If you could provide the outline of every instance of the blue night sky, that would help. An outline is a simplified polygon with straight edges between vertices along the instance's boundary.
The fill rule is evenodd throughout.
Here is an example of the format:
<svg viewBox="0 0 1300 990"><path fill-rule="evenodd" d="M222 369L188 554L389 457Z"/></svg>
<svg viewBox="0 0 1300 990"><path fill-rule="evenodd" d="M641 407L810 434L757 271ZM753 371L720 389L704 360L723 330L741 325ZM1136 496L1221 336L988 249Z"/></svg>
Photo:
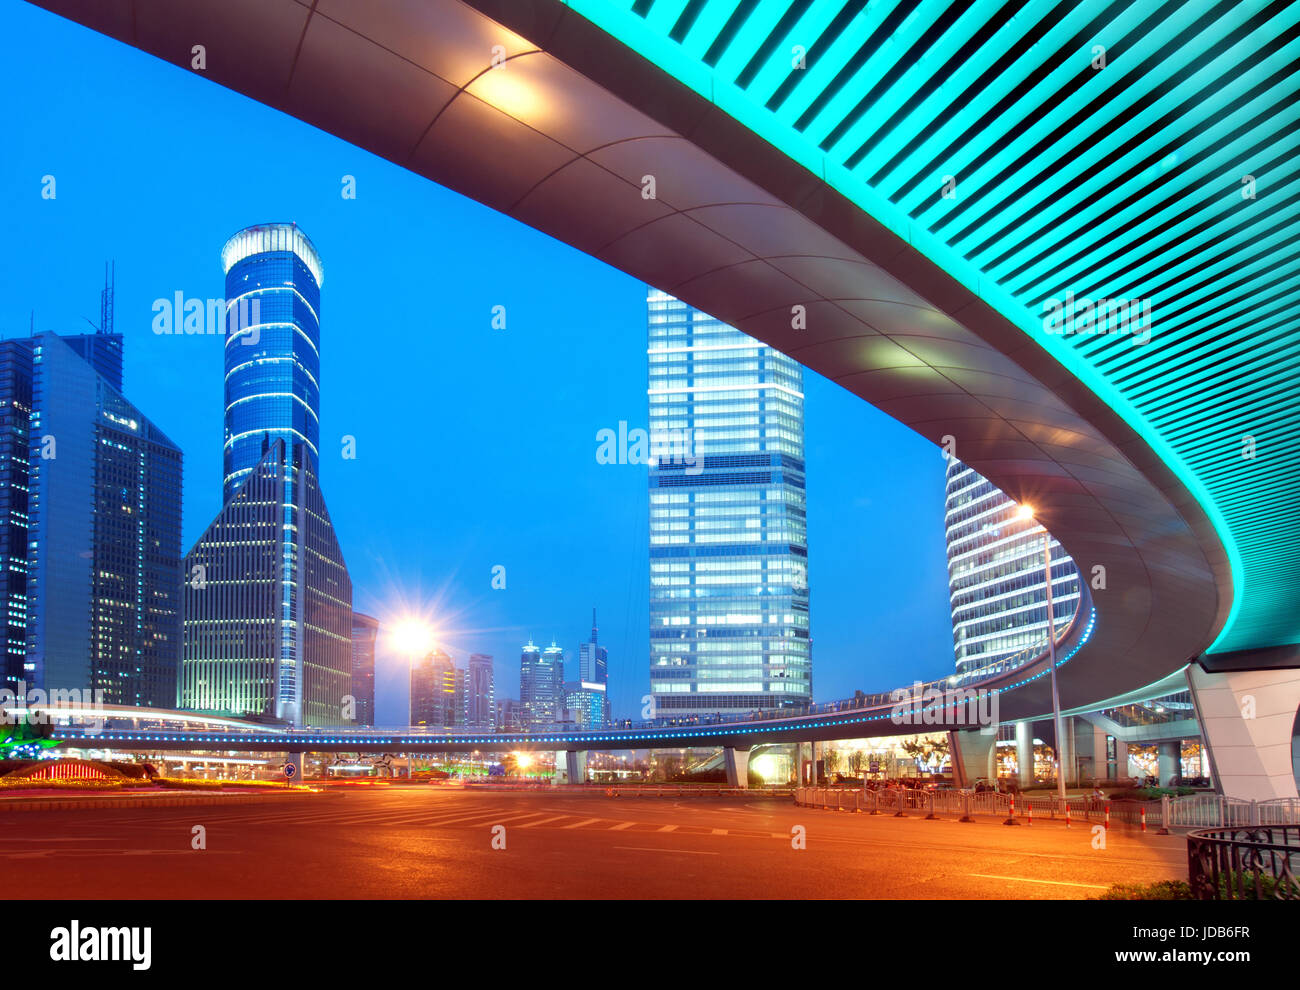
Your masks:
<svg viewBox="0 0 1300 990"><path fill-rule="evenodd" d="M646 468L596 463L597 430L646 425L645 286L599 261L292 118L17 0L0 0L0 83L8 132L0 165L6 251L0 269L0 335L26 335L32 310L37 331L84 332L97 316L105 260L117 260L116 327L126 338L126 393L185 453L184 550L221 508L222 337L156 335L151 330L154 299L221 297L220 246L239 227L274 220L296 220L322 253L322 481L354 584L355 608L388 618L419 610L432 617L441 641L463 666L470 651L495 655L498 697L518 697L518 648L529 637L544 645L555 639L573 661L597 606L616 716L636 718L648 685ZM815 697L829 700L949 673L953 665L943 538L943 460L934 447L830 381L805 374L811 616ZM406 723L405 661L384 652L377 669L379 722ZM491 590L491 567L506 566L507 590ZM491 309L506 306L507 330L491 329ZM57 199L41 199L41 176L56 178ZM357 199L340 197L343 175L356 176ZM356 459L341 457L343 435L356 437Z"/></svg>

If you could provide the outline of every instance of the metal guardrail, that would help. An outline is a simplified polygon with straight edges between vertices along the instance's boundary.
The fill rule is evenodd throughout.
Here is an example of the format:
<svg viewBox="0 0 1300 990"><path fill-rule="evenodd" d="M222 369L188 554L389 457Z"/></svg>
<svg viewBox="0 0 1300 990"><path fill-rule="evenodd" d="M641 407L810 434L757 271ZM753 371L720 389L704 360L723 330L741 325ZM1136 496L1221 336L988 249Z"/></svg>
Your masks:
<svg viewBox="0 0 1300 990"><path fill-rule="evenodd" d="M1300 799L1288 798L1263 801L1248 801L1211 794L1164 798L1160 801L1112 800L1087 796L1069 798L1063 805L1057 795L1007 794L989 791L882 788L878 789L807 787L794 789L795 803L804 806L874 813L905 813L923 810L930 814L991 815L1013 820L1037 818L1044 821L1069 817L1072 821L1126 824L1154 828L1200 828L1216 826L1300 826Z"/></svg>
<svg viewBox="0 0 1300 990"><path fill-rule="evenodd" d="M1189 880L1194 898L1201 900L1300 900L1300 825L1255 825L1255 826L1206 829L1188 833Z"/></svg>
<svg viewBox="0 0 1300 990"><path fill-rule="evenodd" d="M1230 798L1215 794L1162 798L1162 821L1169 827L1193 828L1300 825L1300 799L1286 798L1261 801L1249 801Z"/></svg>

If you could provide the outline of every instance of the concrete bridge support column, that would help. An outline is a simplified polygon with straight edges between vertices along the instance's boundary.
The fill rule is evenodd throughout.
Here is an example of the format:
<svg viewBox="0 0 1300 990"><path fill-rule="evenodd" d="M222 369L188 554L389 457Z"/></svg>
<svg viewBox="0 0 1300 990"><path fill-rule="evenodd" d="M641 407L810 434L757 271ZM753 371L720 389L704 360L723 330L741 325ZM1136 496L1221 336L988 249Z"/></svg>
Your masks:
<svg viewBox="0 0 1300 990"><path fill-rule="evenodd" d="M587 783L587 765L588 751L571 751L564 751L564 764L566 769L567 783L572 784Z"/></svg>
<svg viewBox="0 0 1300 990"><path fill-rule="evenodd" d="M303 774L303 753L299 752L286 754L285 764L294 766L296 772L293 778L293 782L301 782Z"/></svg>
<svg viewBox="0 0 1300 990"><path fill-rule="evenodd" d="M1174 776L1181 776L1181 741L1165 741L1159 743L1157 748L1158 760L1158 769L1157 773L1159 786L1164 787L1171 786Z"/></svg>
<svg viewBox="0 0 1300 990"><path fill-rule="evenodd" d="M1261 800L1298 796L1293 753L1293 741L1300 702L1300 669L1295 667L1210 673L1194 662L1186 671L1195 702L1217 787L1226 797Z"/></svg>
<svg viewBox="0 0 1300 990"><path fill-rule="evenodd" d="M724 763L726 772L727 786L735 788L748 788L748 764L750 752L750 747L725 747L723 751Z"/></svg>
<svg viewBox="0 0 1300 990"><path fill-rule="evenodd" d="M1015 737L1019 783L1022 788L1026 788L1034 784L1034 759L1033 726L1031 722L1022 721L1015 724Z"/></svg>
<svg viewBox="0 0 1300 990"><path fill-rule="evenodd" d="M950 750L954 781L960 788L973 788L978 778L996 779L996 746L997 734L995 725L992 731L966 730L949 732Z"/></svg>
<svg viewBox="0 0 1300 990"><path fill-rule="evenodd" d="M811 769L813 762L813 749L811 743L798 742L796 746L797 775L800 786L812 786L814 782Z"/></svg>

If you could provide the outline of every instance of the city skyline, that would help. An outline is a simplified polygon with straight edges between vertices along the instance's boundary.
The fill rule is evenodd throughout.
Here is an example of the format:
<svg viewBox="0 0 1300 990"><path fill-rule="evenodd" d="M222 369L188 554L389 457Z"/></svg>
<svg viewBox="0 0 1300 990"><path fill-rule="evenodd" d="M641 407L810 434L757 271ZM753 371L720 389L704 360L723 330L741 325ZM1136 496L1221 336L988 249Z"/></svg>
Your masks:
<svg viewBox="0 0 1300 990"><path fill-rule="evenodd" d="M324 483L355 589L354 608L388 622L410 611L437 612L438 639L458 658L477 652L495 656L498 693L518 676L512 659L531 633L573 651L586 635L586 612L596 604L610 656L610 697L616 717L637 717L647 692L645 469L596 463L597 431L645 424L644 284L526 227L267 108L148 59L127 57L116 43L20 7L15 16L38 23L78 66L49 111L17 109L15 154L0 165L12 190L53 155L61 161L57 201L21 197L12 203L15 222L30 228L39 243L4 273L0 334L25 337L34 309L36 330L79 331L96 311L105 258L116 258L117 330L125 335L128 390L187 456L183 544L187 549L220 508L222 337L153 334L156 299L211 299L224 293L217 247L240 228L272 218L298 221L325 258L330 295L323 317L322 377L331 393L320 410ZM952 666L942 523L942 459L929 443L824 378L805 373L811 584L817 589L817 698L835 698L947 672ZM219 156L198 156L189 170L154 173L145 123L124 108L136 101L164 117L188 114L267 143L294 142L303 155L261 162L256 176L228 169ZM376 722L399 725L406 713L405 662L381 645L376 667ZM449 477L427 457L433 448L416 426L435 397L456 414L437 450L468 469ZM410 458L415 450L422 463L390 476L385 513L368 510L369 473ZM11 43L3 71L12 79L43 77L34 55ZM427 236L405 222L414 208L457 236ZM543 464L558 464L566 484L545 485L536 474ZM548 563L565 555L571 565L565 582L555 582ZM151 215L180 209L185 223L157 226ZM121 90L110 100L95 83L112 72ZM340 176L357 179L357 200L340 197ZM357 459L341 459L342 436L357 438ZM591 535L579 545L557 535L579 526ZM62 262L54 273L38 262L57 247ZM506 567L506 589L492 589L492 568ZM506 330L491 327L495 305L506 307ZM483 270L486 258L499 258L508 277ZM75 133L52 122L62 113L80 124ZM104 173L94 146L116 165Z"/></svg>

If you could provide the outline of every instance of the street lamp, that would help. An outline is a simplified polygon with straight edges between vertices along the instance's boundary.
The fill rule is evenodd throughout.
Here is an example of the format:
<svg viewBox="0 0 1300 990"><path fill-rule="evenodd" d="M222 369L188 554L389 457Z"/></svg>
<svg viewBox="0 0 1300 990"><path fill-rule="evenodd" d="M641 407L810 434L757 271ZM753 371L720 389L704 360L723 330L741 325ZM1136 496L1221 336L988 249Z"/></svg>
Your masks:
<svg viewBox="0 0 1300 990"><path fill-rule="evenodd" d="M1043 526L1043 544L1045 575L1048 641L1052 702L1058 766L1058 797L1064 807L1066 800L1066 786L1065 782L1066 768L1063 724L1060 707L1056 668L1054 611L1052 585L1051 554L1051 536ZM1035 521L1032 505L1021 504L1016 517L1026 521Z"/></svg>

